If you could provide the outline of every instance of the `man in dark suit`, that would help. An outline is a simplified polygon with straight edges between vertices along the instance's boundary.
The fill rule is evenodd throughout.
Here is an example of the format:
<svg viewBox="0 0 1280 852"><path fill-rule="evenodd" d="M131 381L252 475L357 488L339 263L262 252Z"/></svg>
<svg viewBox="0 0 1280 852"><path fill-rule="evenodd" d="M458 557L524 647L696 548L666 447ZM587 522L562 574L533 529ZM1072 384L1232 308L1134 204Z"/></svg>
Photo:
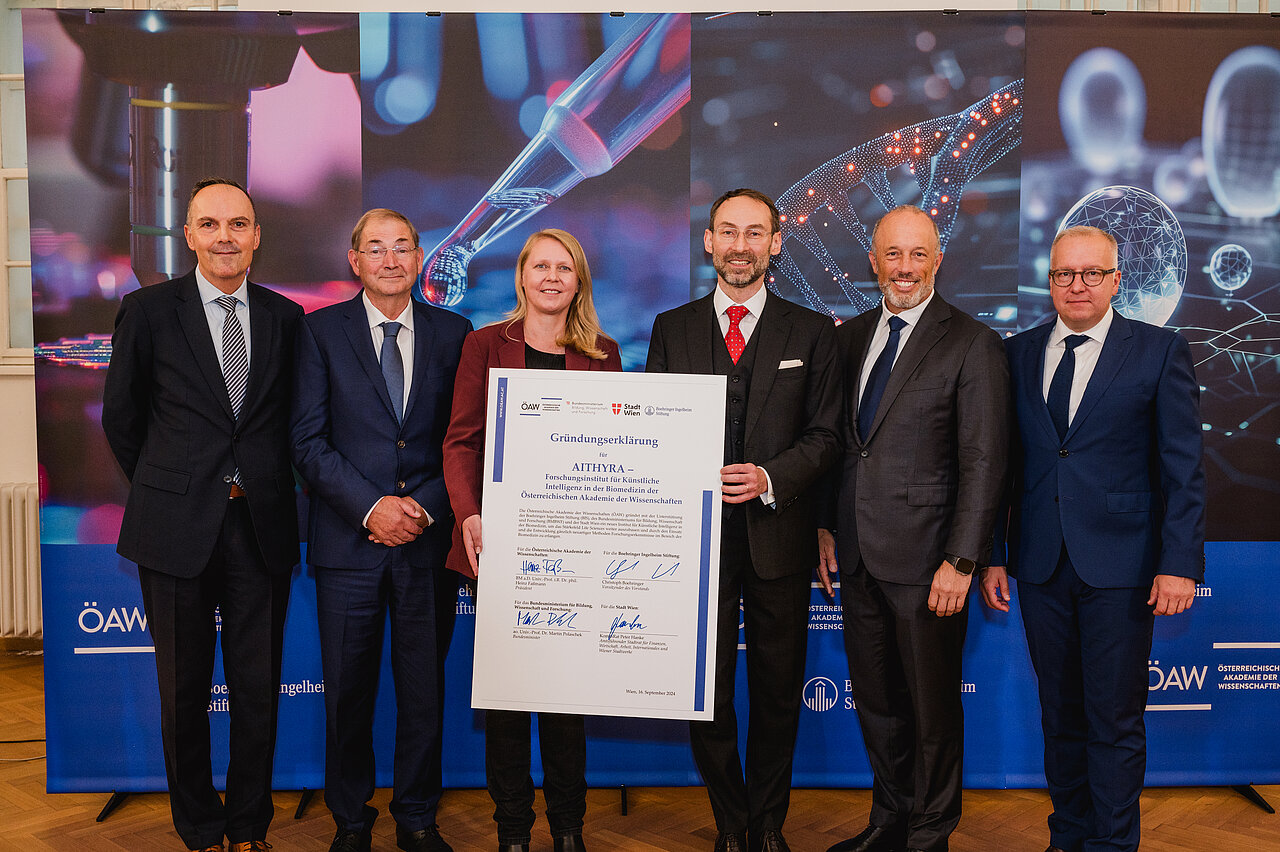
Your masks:
<svg viewBox="0 0 1280 852"><path fill-rule="evenodd" d="M1140 838L1139 798L1144 782L1146 751L1144 718L1154 615L1174 615L1190 607L1204 571L1205 486L1198 387L1187 341L1177 333L1121 317L1110 308L1120 284L1117 240L1098 228L1076 227L1059 232L1051 248L1049 283L1057 318L1007 341L1016 420L1010 459L1013 487L1005 572L1005 539L997 529L994 559L1001 563L984 571L981 586L985 603L1004 612L1010 608L1008 573L1016 577L1029 650L1038 681L1045 743L1045 773L1052 801L1049 851L1137 850Z"/></svg>
<svg viewBox="0 0 1280 852"><path fill-rule="evenodd" d="M763 284L770 260L781 248L779 215L771 199L751 189L728 192L713 205L703 244L718 274L713 294L659 315L652 330L647 371L727 375L727 397L724 466L721 471L724 511L722 528L716 653L714 722L691 722L690 733L695 760L706 783L718 830L715 852L783 852L788 848L781 833L789 802L792 762L802 694L811 575L815 549L816 512L814 483L838 455L839 376L835 362L834 327L831 319L767 293ZM740 605L745 622L750 708L745 778L738 751L738 727L733 703Z"/></svg>
<svg viewBox="0 0 1280 852"><path fill-rule="evenodd" d="M326 713L325 799L338 825L330 852L368 852L377 811L367 803L374 791L373 715L386 615L390 610L392 664L397 708L392 803L398 847L409 852L442 852L451 849L438 832L435 816L442 790L441 765L444 661L454 623L458 576L445 568L452 518L442 472L442 451L460 350L471 323L456 314L412 300L410 292L424 258L415 227L401 213L377 208L364 214L353 229L349 261L363 288L355 298L305 316L298 331L292 419L293 459L312 493L307 560L315 569Z"/></svg>
<svg viewBox="0 0 1280 852"><path fill-rule="evenodd" d="M198 264L188 275L127 294L118 313L104 391L102 425L130 486L117 552L136 563L158 668L163 748L175 829L190 849L221 850L224 835L236 852L261 849L273 812L271 788L284 622L291 572L299 557L294 482L289 463L287 402L292 376L294 330L303 311L295 303L245 279L260 233L251 199L239 185L223 178L198 182L191 195L184 232ZM212 783L208 711L215 645L220 633L230 704L230 752L224 805Z"/></svg>
<svg viewBox="0 0 1280 852"><path fill-rule="evenodd" d="M835 535L820 531L820 578L831 595L831 575L839 570L844 633L852 690L874 779L870 824L860 835L832 846L833 852L944 851L961 815L963 736L961 660L967 617L964 608L974 567L986 559L1004 480L1009 378L997 333L942 300L932 285L943 256L934 220L918 208L904 205L885 214L874 229L870 259L884 297L881 305L842 325L838 334L846 379L845 454L835 509Z"/></svg>

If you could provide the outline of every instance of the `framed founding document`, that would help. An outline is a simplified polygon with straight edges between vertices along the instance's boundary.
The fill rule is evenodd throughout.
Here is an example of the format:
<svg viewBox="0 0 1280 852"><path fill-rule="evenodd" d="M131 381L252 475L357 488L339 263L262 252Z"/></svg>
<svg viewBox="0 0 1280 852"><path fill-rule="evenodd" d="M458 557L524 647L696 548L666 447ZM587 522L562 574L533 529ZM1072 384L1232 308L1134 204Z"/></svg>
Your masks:
<svg viewBox="0 0 1280 852"><path fill-rule="evenodd" d="M483 549L478 577L472 707L696 720L712 719L721 504L719 475L724 447L725 377L495 368L490 370L482 518Z"/></svg>

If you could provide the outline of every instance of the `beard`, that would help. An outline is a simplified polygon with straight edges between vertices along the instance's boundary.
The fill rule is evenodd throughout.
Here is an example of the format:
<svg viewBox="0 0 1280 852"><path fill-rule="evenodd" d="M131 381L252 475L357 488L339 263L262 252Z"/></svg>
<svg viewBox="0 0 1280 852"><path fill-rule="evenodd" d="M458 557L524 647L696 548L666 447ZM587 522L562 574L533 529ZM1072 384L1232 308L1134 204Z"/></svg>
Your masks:
<svg viewBox="0 0 1280 852"><path fill-rule="evenodd" d="M933 291L932 280L924 279L909 293L899 293L892 285L890 280L879 280L879 287L885 300L898 311L907 310L916 307L925 301Z"/></svg>
<svg viewBox="0 0 1280 852"><path fill-rule="evenodd" d="M764 276L768 269L770 255L758 255L752 252L728 252L722 255L713 255L713 266L721 280L730 286L739 289L752 286ZM750 266L745 268L736 268L729 265L732 260L750 260Z"/></svg>

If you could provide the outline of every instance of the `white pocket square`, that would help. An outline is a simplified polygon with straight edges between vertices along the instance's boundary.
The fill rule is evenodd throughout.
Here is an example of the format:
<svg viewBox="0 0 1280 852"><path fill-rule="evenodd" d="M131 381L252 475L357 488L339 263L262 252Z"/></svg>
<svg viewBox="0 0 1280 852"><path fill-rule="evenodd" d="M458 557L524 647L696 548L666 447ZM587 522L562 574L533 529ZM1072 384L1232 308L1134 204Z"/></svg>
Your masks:
<svg viewBox="0 0 1280 852"><path fill-rule="evenodd" d="M802 360L796 359L786 360L780 361L778 368L780 370L798 367L802 367L804 363Z"/></svg>

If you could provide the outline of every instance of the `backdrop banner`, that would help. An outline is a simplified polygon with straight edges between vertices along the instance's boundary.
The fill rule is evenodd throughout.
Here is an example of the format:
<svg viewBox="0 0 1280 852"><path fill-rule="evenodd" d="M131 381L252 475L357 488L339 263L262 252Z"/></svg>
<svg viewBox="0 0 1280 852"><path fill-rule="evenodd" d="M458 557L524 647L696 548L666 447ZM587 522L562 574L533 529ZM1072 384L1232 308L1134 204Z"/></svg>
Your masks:
<svg viewBox="0 0 1280 852"><path fill-rule="evenodd" d="M523 239L536 228L562 227L581 239L592 267L596 306L629 371L643 368L653 316L715 286L701 240L710 203L725 189L750 185L779 199L784 245L767 278L772 290L842 321L879 304L866 254L874 221L898 203L920 204L938 221L946 253L937 284L948 300L1007 335L1049 319L1047 247L1062 224L1096 224L1121 232L1123 288L1114 305L1123 315L1178 329L1191 342L1202 393L1209 505L1206 579L1189 614L1158 619L1149 668L1149 784L1280 784L1280 631L1268 583L1280 570L1274 520L1280 507L1280 376L1274 344L1280 330L1280 35L1259 15L961 12L691 15L294 13L27 10L23 11L42 532L49 791L163 790L155 663L134 566L114 554L127 487L98 425L113 320L124 293L184 273L195 263L180 234L188 191L196 179L217 173L248 181L263 230L251 277L314 310L357 291L345 259L351 225L370 206L402 209L417 225L428 258L416 294L486 325L514 304L512 269ZM984 611L971 595L962 689L966 716L965 784L975 787L1043 787L1039 705L1017 606L1008 615ZM872 782L849 689L838 605L814 587L795 785L863 788ZM305 563L295 570L286 631L275 783L282 790L323 785L324 716L313 576ZM699 785L683 722L589 717L588 781L593 785ZM469 708L475 598L463 585L447 670L445 784L483 787L483 713ZM379 785L390 785L394 706L387 653L374 721ZM219 661L209 700L216 774L225 772L228 697ZM218 109L168 109L194 87ZM747 714L744 666L739 666L738 713ZM305 483L298 483L299 518L306 518Z"/></svg>

